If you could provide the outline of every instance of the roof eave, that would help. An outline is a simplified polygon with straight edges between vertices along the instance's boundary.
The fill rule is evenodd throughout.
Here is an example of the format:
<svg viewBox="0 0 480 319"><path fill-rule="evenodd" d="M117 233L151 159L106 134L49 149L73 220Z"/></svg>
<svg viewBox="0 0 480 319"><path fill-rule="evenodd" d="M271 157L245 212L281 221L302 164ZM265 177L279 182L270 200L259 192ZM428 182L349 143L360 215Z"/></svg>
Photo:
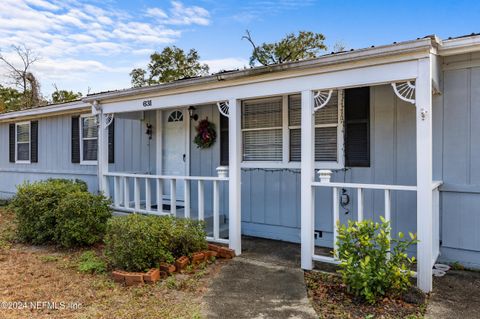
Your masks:
<svg viewBox="0 0 480 319"><path fill-rule="evenodd" d="M458 54L462 54L480 51L480 35L472 35L472 36L450 39L441 41L441 42L438 48L438 54L442 56L449 56Z"/></svg>
<svg viewBox="0 0 480 319"><path fill-rule="evenodd" d="M76 112L86 110L92 108L89 104L82 101L74 101L76 102L71 102L40 107L11 112L0 114L0 122L6 122L14 120L24 119L35 118L46 116L53 116L61 114Z"/></svg>
<svg viewBox="0 0 480 319"><path fill-rule="evenodd" d="M118 91L94 94L84 98L83 101L87 103L91 103L95 101L100 101L145 94L205 84L216 82L256 76L268 73L285 71L306 69L343 63L382 57L422 51L429 52L431 48L437 44L435 39L429 37L395 44L369 48L322 56L318 58L309 60L266 66L220 74L190 79L182 80L170 83L138 88L134 88Z"/></svg>

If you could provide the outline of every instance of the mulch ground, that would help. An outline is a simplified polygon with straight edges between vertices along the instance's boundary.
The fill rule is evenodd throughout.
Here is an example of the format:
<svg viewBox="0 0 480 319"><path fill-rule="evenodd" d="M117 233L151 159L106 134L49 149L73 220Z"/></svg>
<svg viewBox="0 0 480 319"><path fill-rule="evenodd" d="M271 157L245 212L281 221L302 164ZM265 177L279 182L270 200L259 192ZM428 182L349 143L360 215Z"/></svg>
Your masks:
<svg viewBox="0 0 480 319"><path fill-rule="evenodd" d="M372 305L365 303L348 293L345 286L338 275L315 271L305 272L305 281L307 285L308 294L320 318L330 319L345 318L366 318L370 319L377 318L406 318L411 319L418 318L422 318L426 307L425 300L425 296L415 288L411 288L409 292L396 298L385 298Z"/></svg>
<svg viewBox="0 0 480 319"><path fill-rule="evenodd" d="M192 274L178 274L161 281L156 284L127 287L114 283L109 274L85 274L78 272L78 258L85 250L61 250L50 246L40 247L18 244L9 244L5 238L10 238L12 215L0 208L0 318L133 318L137 319L160 318L200 318L202 311L202 297L210 281L219 271L226 261L220 260L213 264ZM26 304L28 309L5 309L14 307L18 308L25 302L34 302L39 309L31 309L33 304ZM48 309L53 306L57 309Z"/></svg>

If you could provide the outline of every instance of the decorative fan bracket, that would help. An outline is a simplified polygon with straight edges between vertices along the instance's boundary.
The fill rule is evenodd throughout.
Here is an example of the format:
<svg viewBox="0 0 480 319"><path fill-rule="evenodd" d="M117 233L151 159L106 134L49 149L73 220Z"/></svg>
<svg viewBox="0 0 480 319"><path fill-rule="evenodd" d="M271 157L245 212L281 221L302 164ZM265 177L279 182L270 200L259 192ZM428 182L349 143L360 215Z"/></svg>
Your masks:
<svg viewBox="0 0 480 319"><path fill-rule="evenodd" d="M229 116L229 102L227 101L220 101L222 102L217 102L217 106L220 113L221 114L226 117L228 118Z"/></svg>
<svg viewBox="0 0 480 319"><path fill-rule="evenodd" d="M416 88L415 81L405 81L403 82L395 82L391 83L393 89L396 95L402 100L415 105L416 102L415 95Z"/></svg>
<svg viewBox="0 0 480 319"><path fill-rule="evenodd" d="M326 106L329 102L332 96L333 90L331 89L329 90L322 90L314 91L314 106L313 113L314 113L319 110Z"/></svg>
<svg viewBox="0 0 480 319"><path fill-rule="evenodd" d="M105 122L105 129L106 129L113 123L114 117L114 113L108 113L110 114L105 114L103 115L103 119Z"/></svg>

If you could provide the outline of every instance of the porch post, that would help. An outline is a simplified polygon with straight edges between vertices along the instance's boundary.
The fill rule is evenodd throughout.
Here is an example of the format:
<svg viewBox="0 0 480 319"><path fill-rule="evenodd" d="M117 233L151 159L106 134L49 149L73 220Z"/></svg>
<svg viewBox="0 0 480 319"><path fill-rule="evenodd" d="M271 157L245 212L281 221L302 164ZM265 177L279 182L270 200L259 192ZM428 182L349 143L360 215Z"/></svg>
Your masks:
<svg viewBox="0 0 480 319"><path fill-rule="evenodd" d="M311 90L301 92L301 265L302 269L309 270L313 268L314 239L313 235L314 229L314 198L313 189L311 184L314 179L314 125L313 102L313 94Z"/></svg>
<svg viewBox="0 0 480 319"><path fill-rule="evenodd" d="M432 177L432 71L431 58L425 58L418 61L418 76L416 80L416 135L417 169L417 233L419 242L417 246L417 286L426 293L432 291L433 229L432 231L433 214Z"/></svg>
<svg viewBox="0 0 480 319"><path fill-rule="evenodd" d="M230 99L229 102L229 247L234 250L237 255L241 255L241 166L240 168L241 160L241 101L236 99Z"/></svg>
<svg viewBox="0 0 480 319"><path fill-rule="evenodd" d="M98 114L99 125L98 134L98 175L99 191L104 193L105 196L110 197L108 184L107 186L108 181L104 174L108 172L108 132L106 120L102 109Z"/></svg>

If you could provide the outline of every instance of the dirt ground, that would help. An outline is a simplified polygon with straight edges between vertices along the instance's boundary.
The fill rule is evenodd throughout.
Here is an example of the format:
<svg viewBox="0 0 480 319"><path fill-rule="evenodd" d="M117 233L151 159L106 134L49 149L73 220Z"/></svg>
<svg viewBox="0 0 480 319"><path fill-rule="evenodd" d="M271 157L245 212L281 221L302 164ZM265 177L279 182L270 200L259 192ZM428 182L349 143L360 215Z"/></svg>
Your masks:
<svg viewBox="0 0 480 319"><path fill-rule="evenodd" d="M225 262L220 260L203 270L198 270L195 274L187 275L180 274L162 281L155 285L148 285L133 287L124 287L113 282L108 274L102 275L83 274L77 271L77 259L82 250L65 251L50 247L36 247L19 244L9 244L5 237L9 237L12 216L0 208L0 318L139 318L200 318L202 311L201 299L208 283L218 272Z"/></svg>
<svg viewBox="0 0 480 319"><path fill-rule="evenodd" d="M423 318L426 306L425 301L425 296L420 292L412 288L406 295L395 298L385 298L372 305L363 302L348 294L345 287L341 282L341 278L334 274L329 274L317 271L305 272L305 279L309 296L320 318L331 319L337 318L360 319L367 318L371 319L375 318L390 319L404 318L409 319Z"/></svg>

